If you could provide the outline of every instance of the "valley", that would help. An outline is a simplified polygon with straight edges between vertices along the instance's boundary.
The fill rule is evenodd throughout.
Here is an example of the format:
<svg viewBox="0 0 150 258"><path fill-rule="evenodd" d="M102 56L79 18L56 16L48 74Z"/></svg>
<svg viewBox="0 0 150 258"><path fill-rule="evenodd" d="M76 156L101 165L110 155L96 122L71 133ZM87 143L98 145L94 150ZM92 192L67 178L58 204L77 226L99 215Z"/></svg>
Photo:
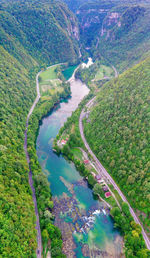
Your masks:
<svg viewBox="0 0 150 258"><path fill-rule="evenodd" d="M0 163L0 256L5 257L106 257L131 257L148 258L150 254L150 187L149 162L150 158L149 147L149 103L150 89L149 85L150 75L150 30L149 26L150 10L149 0L131 0L90 1L78 0L74 1L30 0L8 0L0 0Z"/></svg>
<svg viewBox="0 0 150 258"><path fill-rule="evenodd" d="M85 145L85 146L89 153L89 157L87 159L91 159L92 156L94 160L94 166L96 166L98 170L97 170L100 174L101 178L105 178L105 177L109 180L109 184L112 184L122 198L123 202L121 200L121 206L125 204L122 203L124 202L129 204L125 196L124 195L120 190L118 186L100 163L96 156L94 155L89 146L84 136L82 124L82 119L84 120L84 124L85 128L94 125L91 121L90 114L91 113L90 109L94 109L93 108L92 100L90 100L89 103L86 107L82 112L81 111L82 109L80 108L76 115L74 113L72 119L68 120L64 127L60 132L58 136L57 140L63 136L65 138L67 135L67 143L65 143L65 147L61 148L61 152L63 153L76 164L77 168L82 172L82 174L88 181L96 190L96 186L94 180L95 179L90 178L89 171L87 171L87 166L82 164L83 163L83 159L79 159L74 153L73 149L78 147L83 148L84 145L81 142L80 138L80 134ZM131 211L133 218L130 217L130 223L134 219L137 224L141 225L139 218L135 212L131 207L130 204L128 209L128 207L126 207L127 211L129 209L127 217L128 217ZM142 232L146 245L148 249L150 248L149 244L150 244L148 235L150 235L145 231L145 227L147 230L147 227L143 226L142 228ZM89 132L90 136L86 135L90 142L91 142L91 138L93 134L94 136L94 142L92 139L92 143L95 145L96 142L102 138L97 138L98 133L98 131L96 136L95 134L95 130L94 132L92 127L92 131ZM73 135L68 132L73 128L71 127L76 128ZM99 186L99 191L101 197L102 194L102 188L101 190ZM130 245L126 239L126 246ZM100 90L100 94L104 88L103 86ZM113 167L109 167L109 171L111 171ZM143 248L143 251L141 251L141 255L145 252ZM117 224L121 229L121 225L119 226L118 221L117 219ZM135 250L137 248L137 253L138 249L138 247L134 246ZM114 207L118 206L115 204L113 204L113 208ZM124 232L126 235L126 231L124 227ZM142 245L144 249L144 247L143 242L141 242ZM54 145L57 150L58 151L60 150L56 148L56 145ZM141 237L141 241L142 240L141 236L139 236L139 240ZM80 129L80 133L79 132L78 125ZM146 60L144 64L148 64L146 62ZM128 227L128 232L129 230L129 224ZM146 206L148 209L148 204ZM114 208L114 212L115 210L117 208ZM124 186L127 188L127 185ZM94 96L93 100L95 100ZM127 218L127 222L128 220L129 218ZM105 128L104 133L106 130ZM125 213L124 216L126 216ZM125 220L124 223L126 223ZM135 70L136 72L136 67ZM142 79L144 78L143 76ZM141 86L140 82L139 83ZM108 105L109 101L107 104ZM95 103L94 106L96 105ZM90 108L87 107L89 106ZM78 121L79 118L79 123Z"/></svg>
<svg viewBox="0 0 150 258"><path fill-rule="evenodd" d="M71 78L71 98L58 104L52 112L47 117L42 120L42 125L40 126L39 133L37 140L37 155L43 171L46 175L51 184L51 189L53 196L54 206L55 224L61 229L63 242L63 251L68 258L71 254L72 257L82 257L84 252L88 257L93 254L95 256L103 254L105 258L108 257L112 254L118 258L122 252L122 239L117 230L114 230L112 221L109 215L109 211L104 204L93 199L92 192L88 187L86 181L84 181L77 171L73 164L64 159L62 156L57 156L53 151L53 140L56 136L59 130L67 119L76 108L84 96L88 94L89 90L84 84L77 80ZM105 223L105 227L103 229L103 223Z"/></svg>

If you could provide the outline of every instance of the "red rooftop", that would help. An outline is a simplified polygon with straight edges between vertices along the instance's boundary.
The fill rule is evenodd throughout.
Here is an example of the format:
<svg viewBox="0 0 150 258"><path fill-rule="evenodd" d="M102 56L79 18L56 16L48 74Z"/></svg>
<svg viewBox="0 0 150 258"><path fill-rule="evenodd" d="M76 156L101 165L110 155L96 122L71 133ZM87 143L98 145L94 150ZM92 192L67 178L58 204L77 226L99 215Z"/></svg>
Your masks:
<svg viewBox="0 0 150 258"><path fill-rule="evenodd" d="M108 198L112 195L111 194L110 192L106 192L105 195L106 198Z"/></svg>
<svg viewBox="0 0 150 258"><path fill-rule="evenodd" d="M89 162L89 160L84 160L84 164L88 164Z"/></svg>

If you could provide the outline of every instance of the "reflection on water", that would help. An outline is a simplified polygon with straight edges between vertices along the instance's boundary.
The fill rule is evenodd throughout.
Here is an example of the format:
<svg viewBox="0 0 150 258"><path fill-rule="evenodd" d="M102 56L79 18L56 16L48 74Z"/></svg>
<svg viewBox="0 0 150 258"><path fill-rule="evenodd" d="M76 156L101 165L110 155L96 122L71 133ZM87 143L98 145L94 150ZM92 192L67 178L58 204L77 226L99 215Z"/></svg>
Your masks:
<svg viewBox="0 0 150 258"><path fill-rule="evenodd" d="M52 150L52 144L53 140L56 136L66 120L77 107L80 102L89 91L85 84L78 80L74 80L71 84L72 97L66 101L59 104L47 117L42 120L37 141L37 153L39 161L42 167L43 172L47 175L53 195L55 219L55 224L61 228L63 239L63 250L67 257L120 257L122 240L118 232L114 229L112 220L109 215L109 211L104 208L103 203L93 199L92 191L88 187L86 182L76 170L75 166L61 156L57 156Z"/></svg>

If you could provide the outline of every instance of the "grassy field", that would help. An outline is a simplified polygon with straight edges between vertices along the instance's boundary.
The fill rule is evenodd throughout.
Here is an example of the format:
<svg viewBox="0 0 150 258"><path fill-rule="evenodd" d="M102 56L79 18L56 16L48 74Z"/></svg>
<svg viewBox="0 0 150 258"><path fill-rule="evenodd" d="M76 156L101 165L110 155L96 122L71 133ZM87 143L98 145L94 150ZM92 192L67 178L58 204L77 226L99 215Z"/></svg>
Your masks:
<svg viewBox="0 0 150 258"><path fill-rule="evenodd" d="M41 80L41 83L49 80L57 79L57 75L56 71L55 71L57 66L52 66L54 67L51 67L43 72L42 72L40 76Z"/></svg>
<svg viewBox="0 0 150 258"><path fill-rule="evenodd" d="M102 65L100 65L100 67L95 76L95 79L94 80L96 81L108 78L112 78L114 76L114 72L112 68L108 66Z"/></svg>
<svg viewBox="0 0 150 258"><path fill-rule="evenodd" d="M72 151L73 156L74 154L74 158L78 159L78 160L82 161L83 156L81 150L77 148L73 148Z"/></svg>
<svg viewBox="0 0 150 258"><path fill-rule="evenodd" d="M58 66L53 66L46 70L41 73L40 76L39 83L40 81L40 89L42 96L47 96L55 94L57 92L61 93L63 90L61 86L62 86L62 82L59 78L58 80L58 77L56 70L56 67Z"/></svg>

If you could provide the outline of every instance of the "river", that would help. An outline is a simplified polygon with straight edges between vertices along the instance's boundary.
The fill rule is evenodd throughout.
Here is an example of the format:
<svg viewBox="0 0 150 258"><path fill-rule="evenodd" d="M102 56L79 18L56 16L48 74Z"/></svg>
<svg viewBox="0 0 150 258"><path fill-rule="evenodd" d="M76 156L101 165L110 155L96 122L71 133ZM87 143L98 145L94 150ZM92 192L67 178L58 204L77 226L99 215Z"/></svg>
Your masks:
<svg viewBox="0 0 150 258"><path fill-rule="evenodd" d="M120 257L122 249L122 239L119 233L115 228L112 220L107 209L105 208L103 203L96 200L94 200L91 189L87 186L87 182L80 176L73 163L66 160L62 155L58 156L53 152L53 141L63 124L76 108L83 98L88 94L89 90L80 80L71 80L71 97L57 105L47 117L43 118L42 123L40 126L36 146L38 158L43 171L47 176L53 196L55 220L55 224L61 228L63 240L63 251L69 258L74 257Z"/></svg>

